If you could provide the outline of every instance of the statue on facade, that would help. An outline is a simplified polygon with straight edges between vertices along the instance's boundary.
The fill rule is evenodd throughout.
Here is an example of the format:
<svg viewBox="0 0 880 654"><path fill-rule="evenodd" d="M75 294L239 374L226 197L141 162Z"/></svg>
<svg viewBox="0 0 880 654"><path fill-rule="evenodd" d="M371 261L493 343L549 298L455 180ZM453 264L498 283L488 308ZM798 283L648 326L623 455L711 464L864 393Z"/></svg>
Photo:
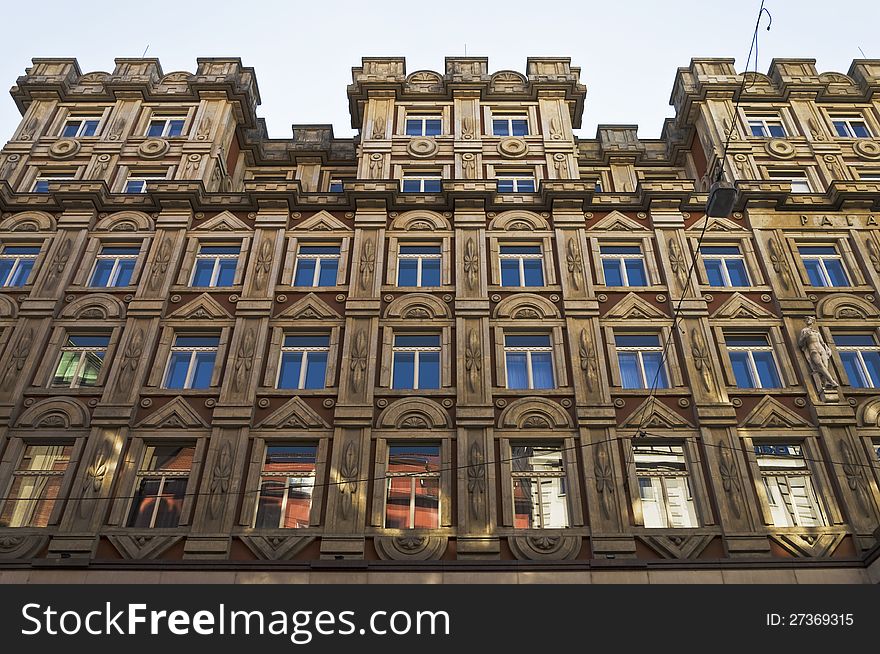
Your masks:
<svg viewBox="0 0 880 654"><path fill-rule="evenodd" d="M815 318L807 317L805 321L806 325L800 332L798 339L798 345L808 362L812 372L818 375L826 389L837 388L838 384L833 377L829 368L829 362L832 352L825 342L820 331L814 326Z"/></svg>

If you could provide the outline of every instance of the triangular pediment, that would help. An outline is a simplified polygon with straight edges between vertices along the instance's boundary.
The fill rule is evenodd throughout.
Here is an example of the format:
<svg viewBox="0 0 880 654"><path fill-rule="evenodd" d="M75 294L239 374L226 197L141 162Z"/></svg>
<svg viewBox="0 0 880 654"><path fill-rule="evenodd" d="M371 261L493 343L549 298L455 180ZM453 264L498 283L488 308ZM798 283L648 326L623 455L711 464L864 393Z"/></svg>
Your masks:
<svg viewBox="0 0 880 654"><path fill-rule="evenodd" d="M692 428L693 426L689 421L654 397L649 397L644 401L624 420L621 426L638 429L663 429Z"/></svg>
<svg viewBox="0 0 880 654"><path fill-rule="evenodd" d="M669 317L655 306L644 300L634 293L630 293L612 307L604 317L611 319L664 319Z"/></svg>
<svg viewBox="0 0 880 654"><path fill-rule="evenodd" d="M225 211L207 220L199 226L194 228L197 231L252 231L251 227L242 221L233 214L227 211Z"/></svg>
<svg viewBox="0 0 880 654"><path fill-rule="evenodd" d="M220 304L209 295L205 293L195 298L169 315L168 318L189 319L208 319L231 318L230 313Z"/></svg>
<svg viewBox="0 0 880 654"><path fill-rule="evenodd" d="M776 428L807 428L812 426L799 415L770 396L765 396L746 417L740 425L746 427L763 428L767 427Z"/></svg>
<svg viewBox="0 0 880 654"><path fill-rule="evenodd" d="M809 558L821 558L831 556L846 536L844 532L818 534L812 533L780 533L771 535L771 539L794 556Z"/></svg>
<svg viewBox="0 0 880 654"><path fill-rule="evenodd" d="M313 293L310 293L282 311L277 317L301 319L341 319L338 313L319 297Z"/></svg>
<svg viewBox="0 0 880 654"><path fill-rule="evenodd" d="M757 303L745 296L738 293L732 296L713 313L711 318L738 319L771 319L776 317Z"/></svg>
<svg viewBox="0 0 880 654"><path fill-rule="evenodd" d="M704 217L691 225L686 231L691 232L702 232L704 228L707 233L723 233L742 232L746 231L742 226L728 219L715 217Z"/></svg>
<svg viewBox="0 0 880 654"><path fill-rule="evenodd" d="M169 427L184 428L201 428L209 426L184 399L178 396L139 422L137 426L157 428Z"/></svg>
<svg viewBox="0 0 880 654"><path fill-rule="evenodd" d="M341 221L326 211L322 210L295 226L297 230L319 231L350 231L349 227Z"/></svg>
<svg viewBox="0 0 880 654"><path fill-rule="evenodd" d="M295 429L328 428L327 422L299 397L293 397L287 402L263 420L256 426L260 428Z"/></svg>
<svg viewBox="0 0 880 654"><path fill-rule="evenodd" d="M600 220L588 229L592 231L647 231L647 226L640 223L615 210Z"/></svg>

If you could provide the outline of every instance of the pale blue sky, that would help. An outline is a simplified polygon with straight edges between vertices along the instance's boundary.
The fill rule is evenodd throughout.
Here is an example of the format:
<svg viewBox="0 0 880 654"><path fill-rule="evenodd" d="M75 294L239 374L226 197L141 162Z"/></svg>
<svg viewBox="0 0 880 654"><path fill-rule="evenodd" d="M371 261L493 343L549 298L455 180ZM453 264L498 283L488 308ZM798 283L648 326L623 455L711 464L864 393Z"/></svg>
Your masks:
<svg viewBox="0 0 880 654"><path fill-rule="evenodd" d="M424 68L442 72L444 56L469 54L489 57L489 70L513 69L524 72L526 56L567 56L579 67L588 92L581 137L593 138L598 123L638 124L641 138L658 138L664 118L672 113L668 103L676 68L687 65L691 57L734 57L739 71L744 65L760 0L627 0L608 2L553 0L464 1L328 0L303 2L154 0L150 2L38 0L3 4L5 28L0 43L0 84L9 89L33 57L77 57L83 72L112 71L114 57L139 57L149 44L148 57L159 57L164 71L194 70L198 56L237 56L255 69L263 102L258 113L266 119L271 137L290 137L292 123L332 123L337 136L352 136L345 89L362 56L406 56L408 72ZM772 31L761 30L759 70L765 72L773 57L807 57L816 59L819 70L846 72L862 47L868 57L880 58L880 3L875 0L766 0L773 17ZM20 117L9 95L0 96L0 143L8 139Z"/></svg>

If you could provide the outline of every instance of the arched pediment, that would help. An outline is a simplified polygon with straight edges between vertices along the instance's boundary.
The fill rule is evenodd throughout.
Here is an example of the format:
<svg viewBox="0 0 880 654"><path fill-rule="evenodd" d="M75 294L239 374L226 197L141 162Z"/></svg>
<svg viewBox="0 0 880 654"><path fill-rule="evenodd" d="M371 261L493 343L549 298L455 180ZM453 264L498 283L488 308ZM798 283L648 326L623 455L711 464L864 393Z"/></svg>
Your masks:
<svg viewBox="0 0 880 654"><path fill-rule="evenodd" d="M95 229L105 231L153 231L153 221L151 217L143 212L129 211L122 211L108 215L97 222Z"/></svg>
<svg viewBox="0 0 880 654"><path fill-rule="evenodd" d="M498 428L523 429L570 429L574 427L571 417L559 404L546 398L534 397L526 397L513 402L503 410L498 419Z"/></svg>
<svg viewBox="0 0 880 654"><path fill-rule="evenodd" d="M92 294L80 297L66 305L61 312L61 318L91 320L123 319L125 315L125 306L115 297L108 294Z"/></svg>
<svg viewBox="0 0 880 654"><path fill-rule="evenodd" d="M388 305L384 314L384 318L435 319L446 319L451 317L448 305L432 295L419 293L414 293L398 297Z"/></svg>
<svg viewBox="0 0 880 654"><path fill-rule="evenodd" d="M37 211L26 211L18 213L12 215L0 222L0 230L18 232L53 231L56 229L56 222L53 216L45 212Z"/></svg>
<svg viewBox="0 0 880 654"><path fill-rule="evenodd" d="M548 222L537 213L519 210L513 210L500 213L492 219L489 225L489 230L524 231L546 231L550 229Z"/></svg>
<svg viewBox="0 0 880 654"><path fill-rule="evenodd" d="M429 399L416 397L398 400L382 411L378 418L378 428L403 428L418 429L447 428L451 427L451 421L448 412L435 402Z"/></svg>
<svg viewBox="0 0 880 654"><path fill-rule="evenodd" d="M72 398L59 397L43 400L26 409L19 418L17 424L20 427L68 429L73 428L85 428L89 426L90 420L90 415L86 407L80 402Z"/></svg>
<svg viewBox="0 0 880 654"><path fill-rule="evenodd" d="M441 75L436 72L428 70L420 70L414 72L407 76L406 81L406 85L417 91L436 89L442 88L443 81Z"/></svg>
<svg viewBox="0 0 880 654"><path fill-rule="evenodd" d="M494 318L531 319L551 319L560 317L557 307L546 298L535 294L516 294L505 298L497 304L494 314Z"/></svg>
<svg viewBox="0 0 880 654"><path fill-rule="evenodd" d="M493 74L490 79L490 85L493 90L498 89L525 89L528 83L526 77L516 71L508 70L503 70Z"/></svg>
<svg viewBox="0 0 880 654"><path fill-rule="evenodd" d="M870 318L877 318L880 314L876 306L857 296L845 294L835 294L824 297L817 305L817 316L822 319L851 319L862 320Z"/></svg>
<svg viewBox="0 0 880 654"><path fill-rule="evenodd" d="M0 319L7 318L16 318L18 308L16 303L6 295L0 295Z"/></svg>
<svg viewBox="0 0 880 654"><path fill-rule="evenodd" d="M393 219L390 229L404 231L451 231L451 226L447 218L438 212L418 210L419 211L410 211L402 213Z"/></svg>
<svg viewBox="0 0 880 654"><path fill-rule="evenodd" d="M880 427L880 397L876 397L861 404L857 411L857 422L859 426L876 428Z"/></svg>

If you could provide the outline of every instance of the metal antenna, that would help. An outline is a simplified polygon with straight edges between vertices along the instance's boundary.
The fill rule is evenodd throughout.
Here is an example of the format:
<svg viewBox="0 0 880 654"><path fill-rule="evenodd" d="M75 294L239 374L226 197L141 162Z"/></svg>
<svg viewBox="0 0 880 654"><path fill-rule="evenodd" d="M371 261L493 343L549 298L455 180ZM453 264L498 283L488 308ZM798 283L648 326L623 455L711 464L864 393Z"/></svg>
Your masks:
<svg viewBox="0 0 880 654"><path fill-rule="evenodd" d="M858 49L864 59L865 59L869 58L867 56L860 46L857 46Z"/></svg>
<svg viewBox="0 0 880 654"><path fill-rule="evenodd" d="M467 54L467 45L465 42L464 47L464 55L466 58Z"/></svg>
<svg viewBox="0 0 880 654"><path fill-rule="evenodd" d="M144 51L141 58L144 58L150 46L149 43L144 50Z"/></svg>

